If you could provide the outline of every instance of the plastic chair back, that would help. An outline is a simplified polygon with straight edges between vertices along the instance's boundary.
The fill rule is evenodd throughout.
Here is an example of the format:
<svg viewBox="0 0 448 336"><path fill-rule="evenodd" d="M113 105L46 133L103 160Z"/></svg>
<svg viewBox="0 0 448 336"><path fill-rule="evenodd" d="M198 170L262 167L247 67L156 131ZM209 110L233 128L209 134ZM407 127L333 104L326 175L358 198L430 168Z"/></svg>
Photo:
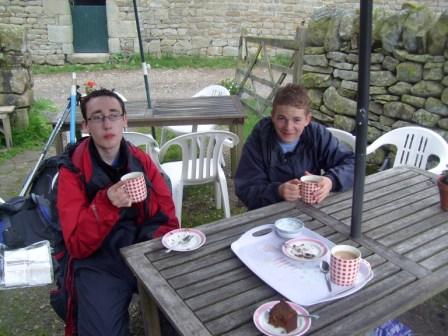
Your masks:
<svg viewBox="0 0 448 336"><path fill-rule="evenodd" d="M353 151L355 151L356 143L356 138L353 134L349 133L349 132L334 128L328 127L327 130L329 130L332 134L334 136L341 142L345 144L350 147Z"/></svg>
<svg viewBox="0 0 448 336"><path fill-rule="evenodd" d="M126 140L130 142L134 145L138 147L143 147L144 151L149 154L153 162L157 165L160 171L159 152L159 145L155 139L151 135L135 132L125 131L127 132L123 132L123 135Z"/></svg>
<svg viewBox="0 0 448 336"><path fill-rule="evenodd" d="M223 86L219 85L210 85L200 90L200 91L193 95L193 97L210 96L226 96L230 95L230 93L228 89Z"/></svg>
<svg viewBox="0 0 448 336"><path fill-rule="evenodd" d="M193 97L218 96L227 96L231 93L224 87L220 85L210 85L200 90L200 91L193 95ZM161 131L160 144L164 144L166 140L166 131L167 129L173 132L176 136L186 134L193 132L193 125L173 125L171 126L164 126ZM202 125L197 125L197 131L201 132L214 130L216 127L216 125L210 124L206 124Z"/></svg>
<svg viewBox="0 0 448 336"><path fill-rule="evenodd" d="M215 191L216 207L221 209L221 202L224 206L224 213L226 218L230 217L230 211L229 198L226 178L221 163L223 160L223 147L225 142L229 142L235 145L240 141L236 134L226 131L210 131L206 132L201 132L185 134L170 140L161 146L159 158L162 162L168 149L173 146L179 146L181 150L182 160L178 161L161 163L162 171L169 176L172 186L173 199L178 219L181 223L182 203L184 185L194 185L214 182L215 186Z"/></svg>
<svg viewBox="0 0 448 336"><path fill-rule="evenodd" d="M396 147L397 151L393 166L411 166L426 170L429 156L437 156L439 160L439 164L435 167L428 170L433 173L439 174L447 167L448 161L448 143L438 134L430 129L414 126L409 126L395 129L385 133L368 146L366 151L367 155L373 152L380 147L386 145L392 145Z"/></svg>

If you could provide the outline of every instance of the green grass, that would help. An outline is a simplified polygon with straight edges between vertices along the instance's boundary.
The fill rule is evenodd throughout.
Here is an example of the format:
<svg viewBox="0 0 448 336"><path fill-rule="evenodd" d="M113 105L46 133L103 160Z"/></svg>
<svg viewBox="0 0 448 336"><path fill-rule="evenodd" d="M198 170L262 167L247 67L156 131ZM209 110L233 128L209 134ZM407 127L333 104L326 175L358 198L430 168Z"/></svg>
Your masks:
<svg viewBox="0 0 448 336"><path fill-rule="evenodd" d="M50 74L54 73L81 72L107 70L135 70L141 68L141 60L140 55L136 54L128 56L120 54L113 54L110 58L108 62L99 64L67 64L60 66L38 65L32 65L33 74ZM191 56L181 56L165 55L159 58L146 55L144 60L154 69L168 69L191 68L202 68L217 69L234 68L238 59L234 57L219 57Z"/></svg>
<svg viewBox="0 0 448 336"><path fill-rule="evenodd" d="M5 144L4 138L2 134L0 134L0 163L15 156L16 155L25 151L25 150L42 148L48 139L51 132L51 127L48 123L48 121L44 114L46 112L55 112L57 109L52 101L44 99L39 99L33 103L29 112L29 124L28 128L24 129L13 128L12 132L13 142L13 147L9 150L5 148L4 144Z"/></svg>

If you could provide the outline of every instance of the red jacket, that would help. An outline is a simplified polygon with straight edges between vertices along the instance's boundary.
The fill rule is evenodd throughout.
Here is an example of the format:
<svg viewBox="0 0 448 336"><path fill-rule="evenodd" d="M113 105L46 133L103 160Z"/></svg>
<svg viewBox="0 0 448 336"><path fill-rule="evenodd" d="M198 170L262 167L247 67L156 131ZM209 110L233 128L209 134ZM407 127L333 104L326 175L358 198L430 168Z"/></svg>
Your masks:
<svg viewBox="0 0 448 336"><path fill-rule="evenodd" d="M105 239L120 219L120 209L111 204L107 196L107 186L97 190L92 200L89 199L86 187L94 177L92 158L89 148L90 139L86 139L77 146L72 155L72 162L79 172L75 172L70 168L63 166L59 169L57 203L57 208L65 243L71 257L75 259L87 258L100 248ZM137 160L143 169L146 178L152 185L148 190L148 197L146 203L149 216L145 215L145 207L143 202L132 205L138 209L137 227L142 225L149 218L149 225L155 226L150 229L151 234L150 238L160 237L167 232L179 227L179 223L175 215L175 210L170 191L155 164L151 161L150 157L137 147L127 143L128 156ZM151 223L150 218L162 212L165 221L158 221Z"/></svg>

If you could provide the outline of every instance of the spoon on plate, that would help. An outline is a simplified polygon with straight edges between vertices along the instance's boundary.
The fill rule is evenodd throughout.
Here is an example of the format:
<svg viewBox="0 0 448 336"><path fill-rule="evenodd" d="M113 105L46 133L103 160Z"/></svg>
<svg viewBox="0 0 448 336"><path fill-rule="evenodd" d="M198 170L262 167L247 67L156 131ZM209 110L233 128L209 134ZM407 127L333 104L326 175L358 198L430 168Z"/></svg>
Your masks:
<svg viewBox="0 0 448 336"><path fill-rule="evenodd" d="M320 269L323 274L324 272L324 275L329 292L333 291L332 290L331 284L329 279L328 278L328 274L330 270L330 266L328 262L324 260L322 260L320 264Z"/></svg>
<svg viewBox="0 0 448 336"><path fill-rule="evenodd" d="M191 234L187 234L189 235L184 236L179 242L176 246L180 244L181 245L187 244L193 237L193 235ZM172 251L174 249L172 248L165 250L165 253L168 253Z"/></svg>
<svg viewBox="0 0 448 336"><path fill-rule="evenodd" d="M318 319L320 316L316 314L303 314L297 313L298 316L311 318L316 319Z"/></svg>

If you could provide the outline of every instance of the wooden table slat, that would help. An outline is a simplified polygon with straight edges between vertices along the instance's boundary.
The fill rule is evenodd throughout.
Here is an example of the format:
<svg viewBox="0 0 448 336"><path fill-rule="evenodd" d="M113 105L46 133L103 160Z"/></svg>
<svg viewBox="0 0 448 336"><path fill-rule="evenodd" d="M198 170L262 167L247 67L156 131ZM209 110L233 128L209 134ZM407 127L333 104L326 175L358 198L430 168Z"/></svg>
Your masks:
<svg viewBox="0 0 448 336"><path fill-rule="evenodd" d="M432 241L434 242L432 244L420 246L417 248L405 254L406 257L410 259L420 263L424 260L441 251L444 251L447 237L446 235L443 235Z"/></svg>
<svg viewBox="0 0 448 336"><path fill-rule="evenodd" d="M396 230L388 235L382 238L377 240L386 246L390 246L399 244L407 244L410 242L407 240L426 231L432 231L437 227L444 226L442 224L447 222L447 215L443 213L439 214L419 221L415 223L411 223L407 226L403 228L396 228ZM414 244L410 243L412 249L418 246ZM424 240L419 238L419 243L422 244Z"/></svg>
<svg viewBox="0 0 448 336"><path fill-rule="evenodd" d="M439 203L434 205L423 209L417 212L412 213L398 219L394 221L394 225L383 225L369 231L366 235L373 239L380 239L398 230L400 230L416 223L423 221L427 221L434 217L434 213L436 213L440 207Z"/></svg>
<svg viewBox="0 0 448 336"><path fill-rule="evenodd" d="M405 177L409 188L413 187L415 185L428 180L426 176L417 175L413 172L408 172L396 176L394 175L387 179L381 180L375 183L371 183L365 186L363 201L365 202L377 198L386 194L390 194L398 190L399 191L403 189L401 183ZM323 211L329 214L339 211L343 209L351 208L352 202L351 194L344 193L337 195L339 200L336 202L332 196L327 203L324 202L319 208ZM415 187L418 191L419 186Z"/></svg>
<svg viewBox="0 0 448 336"><path fill-rule="evenodd" d="M195 311L202 308L207 307L211 304L217 302L222 302L230 297L245 293L250 290L261 287L263 283L259 278L253 276L238 280L234 281L227 285L218 287L217 286L213 292L203 293L203 294L187 300L185 301L190 308Z"/></svg>
<svg viewBox="0 0 448 336"><path fill-rule="evenodd" d="M185 286L177 290L178 293L182 298L187 299L204 293L229 284L235 281L237 281L254 275L250 270L243 266L242 267L217 275L203 279L200 281L192 284L188 286Z"/></svg>

